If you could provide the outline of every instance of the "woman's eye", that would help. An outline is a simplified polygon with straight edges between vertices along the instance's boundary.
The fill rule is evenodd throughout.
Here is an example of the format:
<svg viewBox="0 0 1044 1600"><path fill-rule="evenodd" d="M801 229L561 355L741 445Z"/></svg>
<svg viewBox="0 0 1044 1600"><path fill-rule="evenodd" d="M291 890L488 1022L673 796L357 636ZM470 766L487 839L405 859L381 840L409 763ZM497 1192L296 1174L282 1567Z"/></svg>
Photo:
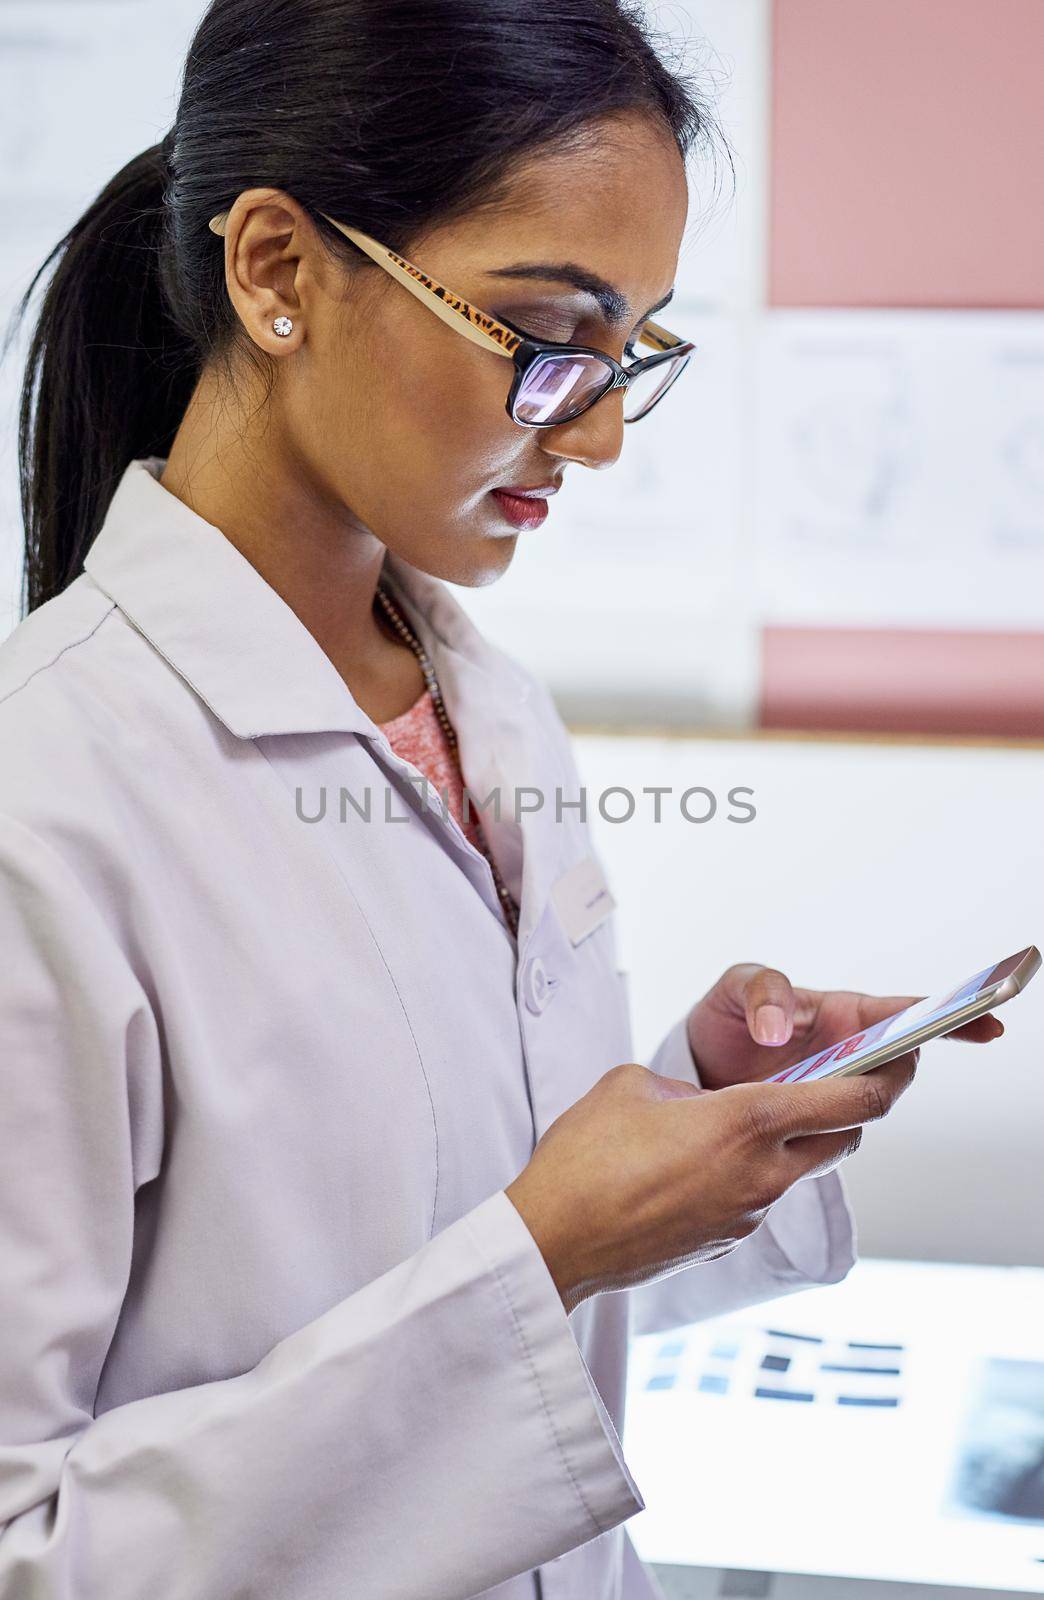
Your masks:
<svg viewBox="0 0 1044 1600"><path fill-rule="evenodd" d="M568 345L584 342L578 338L578 331L575 327L571 329L558 328L547 325L541 326L538 318L526 317L524 321L518 321L500 313L498 319L526 338L547 342ZM625 358L631 361L641 358L641 352L637 347L644 331L644 325L628 339L624 352Z"/></svg>
<svg viewBox="0 0 1044 1600"><path fill-rule="evenodd" d="M525 323L502 316L499 320L503 321L525 337L540 341L567 344L575 342L575 329L571 331L547 326L543 327L530 325L535 319L526 319Z"/></svg>
<svg viewBox="0 0 1044 1600"><path fill-rule="evenodd" d="M564 331L560 329L545 329L545 330L531 332L530 337L547 342L562 344L572 344L575 340L575 331Z"/></svg>

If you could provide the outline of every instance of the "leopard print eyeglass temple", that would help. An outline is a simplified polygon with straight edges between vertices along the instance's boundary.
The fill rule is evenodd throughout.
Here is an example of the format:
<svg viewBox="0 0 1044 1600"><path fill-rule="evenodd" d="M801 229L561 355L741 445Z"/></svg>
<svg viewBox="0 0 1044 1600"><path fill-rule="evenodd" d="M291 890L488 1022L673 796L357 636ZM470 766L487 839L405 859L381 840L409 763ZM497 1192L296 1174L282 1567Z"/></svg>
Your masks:
<svg viewBox="0 0 1044 1600"><path fill-rule="evenodd" d="M607 353L590 348L535 339L477 308L368 235L319 212L320 216L385 269L449 326L481 348L513 361L515 371L505 407L512 420L522 427L551 427L576 418L603 396L618 389L624 389L624 422L631 423L647 415L684 371L697 347L650 320L628 343L628 355L636 345L649 345L655 353L633 360L625 367ZM217 236L223 236L228 215L227 210L212 218L208 226Z"/></svg>

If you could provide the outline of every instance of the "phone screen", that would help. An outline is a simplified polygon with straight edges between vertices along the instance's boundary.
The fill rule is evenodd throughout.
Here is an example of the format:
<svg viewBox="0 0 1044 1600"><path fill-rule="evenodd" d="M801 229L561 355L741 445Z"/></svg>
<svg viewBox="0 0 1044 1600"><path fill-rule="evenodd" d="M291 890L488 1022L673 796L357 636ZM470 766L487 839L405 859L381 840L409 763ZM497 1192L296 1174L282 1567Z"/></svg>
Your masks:
<svg viewBox="0 0 1044 1600"><path fill-rule="evenodd" d="M832 1075L843 1069L847 1071L881 1045L899 1042L929 1020L940 1019L960 1010L975 998L997 988L1016 966L1025 952L977 973L951 992L941 996L926 998L905 1009L762 1081L777 1082L813 1079Z"/></svg>

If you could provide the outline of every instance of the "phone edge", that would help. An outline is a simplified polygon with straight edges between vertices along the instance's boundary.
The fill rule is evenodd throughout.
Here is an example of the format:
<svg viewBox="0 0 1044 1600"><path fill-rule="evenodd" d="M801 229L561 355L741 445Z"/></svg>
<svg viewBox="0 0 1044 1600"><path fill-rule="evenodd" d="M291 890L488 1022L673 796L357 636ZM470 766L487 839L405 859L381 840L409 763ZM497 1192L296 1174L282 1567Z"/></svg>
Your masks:
<svg viewBox="0 0 1044 1600"><path fill-rule="evenodd" d="M861 1075L879 1065L885 1064L935 1038L944 1037L949 1033L1006 1002L1022 991L1041 966L1041 955L1037 947L1031 945L1023 962L1006 978L1001 981L993 993L980 999L942 1019L935 1020L946 1025L938 1028L932 1023L925 1023L905 1040L903 1049L892 1054L888 1053L888 1046L882 1046L847 1070L824 1074L818 1079L796 1081L823 1081L831 1077Z"/></svg>

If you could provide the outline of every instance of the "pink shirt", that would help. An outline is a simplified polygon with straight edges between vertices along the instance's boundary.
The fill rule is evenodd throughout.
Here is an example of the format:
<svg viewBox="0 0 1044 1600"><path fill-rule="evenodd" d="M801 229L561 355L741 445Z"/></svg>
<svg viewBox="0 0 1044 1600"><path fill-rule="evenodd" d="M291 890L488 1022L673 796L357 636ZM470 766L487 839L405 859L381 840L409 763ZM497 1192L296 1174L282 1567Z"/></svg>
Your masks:
<svg viewBox="0 0 1044 1600"><path fill-rule="evenodd" d="M459 823L467 838L480 852L484 852L480 815L474 803L469 808L468 818L465 822L463 802L464 781L459 761L438 717L433 697L426 687L416 702L403 714L379 725L395 752L423 773Z"/></svg>

